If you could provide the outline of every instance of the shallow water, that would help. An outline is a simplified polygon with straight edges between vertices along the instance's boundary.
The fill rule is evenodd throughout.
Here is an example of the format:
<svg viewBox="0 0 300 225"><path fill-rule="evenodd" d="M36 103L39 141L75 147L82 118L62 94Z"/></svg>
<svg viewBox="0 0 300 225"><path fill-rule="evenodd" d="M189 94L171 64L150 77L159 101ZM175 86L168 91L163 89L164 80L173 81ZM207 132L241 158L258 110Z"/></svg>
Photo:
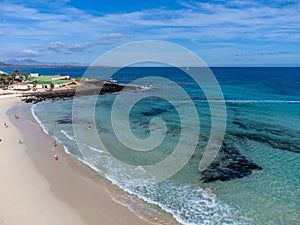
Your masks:
<svg viewBox="0 0 300 225"><path fill-rule="evenodd" d="M33 112L46 131L64 145L67 151L85 162L116 185L127 191L149 202L157 205L174 216L182 224L295 224L299 221L300 201L300 156L300 68L214 68L213 71L218 79L224 94L227 113L227 124L226 133L222 148L212 165L201 174L198 170L198 166L208 140L211 128L211 111L204 95L197 85L182 72L172 68L127 68L118 72L113 77L124 84L145 76L164 77L173 81L189 94L190 100L178 93L173 83L156 82L153 78L142 85L149 87L141 92L126 92L123 96L125 100L119 102L117 108L113 103L120 96L116 95L92 96L79 98L74 106L72 100L50 102L46 102L33 106ZM187 155L190 159L180 171L170 178L157 183L158 178L147 172L147 167L171 156L174 149L180 140L187 150L173 156L178 163ZM148 96L132 106L128 117L131 131L138 139L145 139L151 137L151 131L155 131L158 136L154 136L151 143L144 143L142 148L150 147L159 138L164 137L159 145L149 151L135 151L142 147L128 137L125 142L115 135L126 129L126 115L125 110L131 100L139 96ZM201 125L195 152L188 151L194 146L196 121L198 117ZM195 106L199 117L192 116L191 102ZM171 102L154 96L159 94L172 98ZM210 197L204 188L210 188L217 197ZM165 120L165 127L159 122L151 119L158 118ZM182 132L188 130L187 135L182 138ZM117 116L112 118L112 108ZM216 104L221 100L215 99ZM101 69L96 74L101 74ZM69 72L72 76L72 68Z"/></svg>

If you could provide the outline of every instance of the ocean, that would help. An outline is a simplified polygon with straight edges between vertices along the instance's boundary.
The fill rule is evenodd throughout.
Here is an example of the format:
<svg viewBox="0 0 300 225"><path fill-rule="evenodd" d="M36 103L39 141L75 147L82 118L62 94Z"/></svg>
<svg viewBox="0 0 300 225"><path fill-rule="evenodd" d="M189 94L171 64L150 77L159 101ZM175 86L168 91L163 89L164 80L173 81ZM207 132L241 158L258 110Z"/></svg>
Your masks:
<svg viewBox="0 0 300 225"><path fill-rule="evenodd" d="M144 87L142 91L127 91L120 95L116 94L77 97L72 99L44 102L32 106L32 111L34 116L46 132L64 146L66 151L93 169L99 174L123 190L161 208L172 215L177 221L185 225L206 224L248 224L297 225L300 219L300 68L229 68L211 68L222 90L224 101L216 97L210 104L207 100L207 95L196 82L186 74L192 70L201 73L200 68L186 68L182 70L176 68L160 67L131 67L121 69L111 77L124 85L140 80L134 84ZM220 102L226 105L226 131L222 146L213 162L203 171L199 171L199 163L204 153L213 129L211 104L216 104L216 120L224 114ZM101 78L111 68L94 68L85 75L85 68L19 68L23 71L50 75L63 73L75 77ZM164 168L164 164L159 164L165 159L172 159L173 163ZM131 208L132 201L122 202ZM174 152L177 147L182 150ZM2 70L10 72L8 68Z"/></svg>

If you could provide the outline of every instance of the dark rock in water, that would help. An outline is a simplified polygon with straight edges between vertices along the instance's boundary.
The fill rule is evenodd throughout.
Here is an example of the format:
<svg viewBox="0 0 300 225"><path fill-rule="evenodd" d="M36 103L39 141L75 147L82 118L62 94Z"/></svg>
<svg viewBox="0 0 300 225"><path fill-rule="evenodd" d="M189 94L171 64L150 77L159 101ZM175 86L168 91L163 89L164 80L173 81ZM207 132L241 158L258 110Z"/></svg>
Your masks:
<svg viewBox="0 0 300 225"><path fill-rule="evenodd" d="M246 126L242 123L240 121L234 120L233 123L234 124L238 126L242 129L248 130L246 129L248 129L247 126Z"/></svg>
<svg viewBox="0 0 300 225"><path fill-rule="evenodd" d="M113 83L107 83L107 81L98 79L88 79L78 87L76 88L71 88L62 90L58 89L58 90L42 92L34 92L23 94L22 102L23 101L27 103L37 103L43 101L50 100L54 100L70 98L76 95L76 96L95 95L101 95L111 93L119 92L123 90L126 86L126 90L141 90L141 87L135 86L127 86L119 84Z"/></svg>
<svg viewBox="0 0 300 225"><path fill-rule="evenodd" d="M246 157L240 154L237 150L230 146L224 143L221 149L217 158L205 171L201 172L202 177L201 179L204 183L208 183L213 182L218 180L223 181L228 181L234 179L242 178L251 174L253 170L262 170L262 167L261 167L247 159Z"/></svg>
<svg viewBox="0 0 300 225"><path fill-rule="evenodd" d="M66 118L62 119L61 119L54 121L57 122L59 124L72 124L72 119Z"/></svg>
<svg viewBox="0 0 300 225"><path fill-rule="evenodd" d="M156 116L161 114L167 112L167 110L159 108L152 108L151 110L147 112L145 112L141 113L145 116Z"/></svg>
<svg viewBox="0 0 300 225"><path fill-rule="evenodd" d="M300 140L299 142L300 133L294 130L289 130L288 128L277 125L277 126L261 122L254 121L250 121L244 120L246 121L241 122L237 120L233 120L232 124L239 126L243 131L236 132L228 131L227 133L238 138L240 140L249 140L268 145L273 148L281 150L294 152L296 153L300 153Z"/></svg>
<svg viewBox="0 0 300 225"><path fill-rule="evenodd" d="M289 151L297 153L300 153L300 142L298 141L291 141L287 140L286 141L287 137L282 137L267 135L269 136L258 134L248 134L244 136L250 140L256 141L258 142L267 144L273 148L280 149L280 150Z"/></svg>
<svg viewBox="0 0 300 225"><path fill-rule="evenodd" d="M263 132L256 131L255 134L253 131L249 132L237 133L232 133L230 134L235 136L240 140L251 140L260 143L266 144L275 149L281 149L279 150L289 151L297 153L300 153L300 143L298 139L298 137L294 136L298 134L295 134L289 133L289 137L281 136L282 132L280 133L279 133L275 130L273 133L272 130L270 130ZM274 134L277 133L279 134Z"/></svg>

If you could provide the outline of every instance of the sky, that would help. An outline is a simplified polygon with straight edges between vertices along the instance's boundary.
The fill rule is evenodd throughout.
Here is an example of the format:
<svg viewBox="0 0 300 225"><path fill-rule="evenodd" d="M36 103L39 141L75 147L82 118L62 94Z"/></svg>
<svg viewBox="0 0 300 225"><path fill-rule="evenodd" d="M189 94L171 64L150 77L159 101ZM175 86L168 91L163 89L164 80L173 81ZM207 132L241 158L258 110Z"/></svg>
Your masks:
<svg viewBox="0 0 300 225"><path fill-rule="evenodd" d="M122 44L136 41L151 40L160 40L173 42L191 50L198 55L210 66L300 66L300 1L296 0L159 0L60 0L0 0L0 61L30 59L46 62L76 62L88 65L104 53Z"/></svg>

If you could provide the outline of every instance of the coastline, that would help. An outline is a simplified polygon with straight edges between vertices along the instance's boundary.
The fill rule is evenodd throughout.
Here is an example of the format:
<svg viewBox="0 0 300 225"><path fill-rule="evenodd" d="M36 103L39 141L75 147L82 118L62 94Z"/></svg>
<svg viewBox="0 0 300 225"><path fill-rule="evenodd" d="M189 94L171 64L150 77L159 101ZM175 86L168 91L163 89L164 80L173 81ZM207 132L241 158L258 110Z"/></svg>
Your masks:
<svg viewBox="0 0 300 225"><path fill-rule="evenodd" d="M0 111L1 119L1 126L0 133L2 141L1 140L0 163L0 172L1 182L0 191L1 195L0 208L0 224L72 224L85 224L81 218L74 210L49 192L49 184L37 170L26 153L26 145L18 143L18 139L24 141L24 138L22 134L10 121L6 113L8 109L21 102L14 96L7 96L0 99L1 105ZM5 122L8 126L7 128L3 127Z"/></svg>
<svg viewBox="0 0 300 225"><path fill-rule="evenodd" d="M12 96L0 97L1 107L1 118L5 118L8 128L1 128L2 147L8 137L3 137L3 131L9 131L10 135L17 136L25 143L20 145L16 140L9 140L13 142L5 151L9 152L12 147L16 151L14 155L21 151L24 158L26 158L26 163L32 167L30 171L24 169L22 172L27 173L25 177L30 177L29 189L34 189L37 182L42 181L46 184L45 192L39 200L43 202L39 204L30 203L31 215L28 219L32 219L27 224L43 224L41 221L49 217L57 221L49 224L129 224L133 225L154 224L178 224L171 216L160 213L155 210L147 212L143 212L139 217L133 213L134 209L128 209L122 202L123 195L116 189L102 179L94 172L82 165L64 151L63 146L59 145L53 149L54 140L42 131L42 127L35 121L30 111L31 104L21 103L18 97ZM25 209L18 209L11 212L6 212L1 209L8 205L9 199L3 199L1 202L0 212L7 220L0 220L0 224L14 224L10 221L17 215L19 210L28 213ZM55 210L47 209L47 216L39 213L40 220L34 221L35 213L40 211L40 206L42 203L46 209L48 206L49 197L56 205ZM18 201L23 201L23 194L28 198L36 198L36 193L20 193L20 199L15 199L18 205ZM24 179L16 179L17 187L23 186ZM14 194L13 190L7 190L7 198ZM56 162L53 158L54 153L59 155L59 160ZM33 179L32 173L36 173L39 177ZM17 114L20 119L16 120L13 116ZM146 207L143 205L139 211L143 211ZM6 113L7 109L10 119L9 121ZM25 214L21 220L24 221ZM0 163L4 160L0 158ZM11 176L8 172L6 176ZM150 222L145 221L145 218Z"/></svg>

